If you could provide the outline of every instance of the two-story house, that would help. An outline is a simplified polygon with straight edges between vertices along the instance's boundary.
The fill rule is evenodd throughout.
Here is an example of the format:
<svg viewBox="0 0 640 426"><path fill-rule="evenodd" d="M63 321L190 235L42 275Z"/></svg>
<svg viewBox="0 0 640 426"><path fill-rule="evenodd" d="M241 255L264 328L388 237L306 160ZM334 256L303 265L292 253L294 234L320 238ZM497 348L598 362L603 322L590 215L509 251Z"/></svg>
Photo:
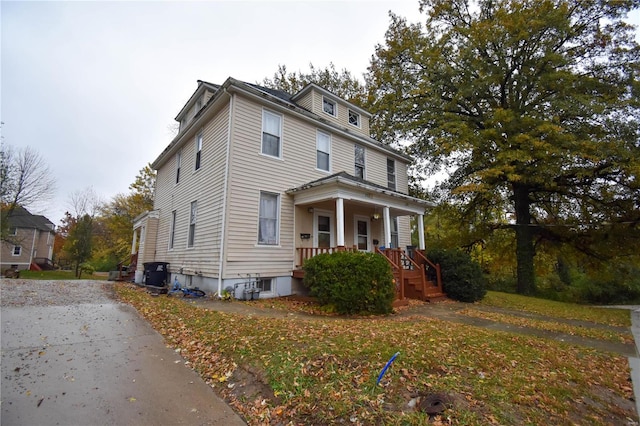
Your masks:
<svg viewBox="0 0 640 426"><path fill-rule="evenodd" d="M154 210L135 219L132 253L137 259L136 282L142 279L142 265L147 262L170 262L171 278L220 294L223 289L234 288L238 297L238 284L247 281L248 276L259 277L260 297L277 297L301 292L302 265L305 259L320 253L341 250L378 251L389 259L398 280L408 283L410 274L425 275L421 251L425 245L422 221L427 202L408 195L408 168L413 159L369 136L370 113L312 83L294 95L229 78L221 85L198 81L198 88L175 118L180 124L179 133L151 165L157 172ZM410 217L416 218L420 245L412 258L402 249L411 245ZM415 297L425 298L425 290Z"/></svg>
<svg viewBox="0 0 640 426"><path fill-rule="evenodd" d="M52 266L52 258L55 235L55 225L44 216L31 214L28 210L20 206L16 206L7 219L9 231L7 241L3 241L1 251L1 261L0 270L4 271L8 269L18 270L46 268Z"/></svg>

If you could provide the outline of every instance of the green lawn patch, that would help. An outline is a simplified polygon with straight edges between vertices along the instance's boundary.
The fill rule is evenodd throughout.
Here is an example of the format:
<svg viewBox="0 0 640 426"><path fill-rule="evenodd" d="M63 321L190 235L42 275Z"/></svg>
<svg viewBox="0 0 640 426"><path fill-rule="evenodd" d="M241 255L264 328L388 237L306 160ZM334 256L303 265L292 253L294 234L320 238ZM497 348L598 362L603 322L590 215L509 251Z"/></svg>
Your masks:
<svg viewBox="0 0 640 426"><path fill-rule="evenodd" d="M22 270L20 273L20 278L26 279L45 280L76 280L74 271L55 270L49 271L40 271ZM103 273L97 273L91 274L83 273L80 279L93 280L107 280L107 274Z"/></svg>
<svg viewBox="0 0 640 426"><path fill-rule="evenodd" d="M543 315L557 318L587 321L601 324L626 327L631 325L629 310L622 309L602 308L591 306L567 303L507 293L488 291L486 297L479 303L482 305L498 307Z"/></svg>
<svg viewBox="0 0 640 426"><path fill-rule="evenodd" d="M191 366L251 424L408 424L518 425L523 424L624 424L636 419L627 358L546 339L494 331L456 323L420 317L316 318L309 319L264 317L216 312L203 309L176 298L154 297L133 285L117 284L116 289L121 298L135 307L165 338L168 344L188 360ZM424 403L435 394L446 399L443 413L432 415L426 414ZM401 352L377 386L376 379L387 361L395 352Z"/></svg>

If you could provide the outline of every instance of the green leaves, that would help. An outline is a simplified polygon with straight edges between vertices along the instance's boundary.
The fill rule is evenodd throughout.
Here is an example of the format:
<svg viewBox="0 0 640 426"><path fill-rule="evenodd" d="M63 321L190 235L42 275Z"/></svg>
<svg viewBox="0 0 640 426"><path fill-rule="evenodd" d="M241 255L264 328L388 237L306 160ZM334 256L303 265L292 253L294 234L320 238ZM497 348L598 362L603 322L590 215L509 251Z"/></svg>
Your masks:
<svg viewBox="0 0 640 426"><path fill-rule="evenodd" d="M627 11L638 4L632 1L580 2L569 0L517 1L479 1L470 6L467 1L424 0L419 4L427 17L425 26L410 23L392 14L384 45L378 45L367 76L372 110L380 118L373 125L374 133L386 143L400 138L408 144L408 151L419 160L418 172L424 180L444 165L452 170L449 179L441 185L444 200L487 216L496 206L515 213L519 289L529 292L534 289L533 244L551 240L558 243L554 228L564 223L588 223L605 217L613 224L634 219L633 235L640 239L638 205L621 201L640 199L638 180L640 117L637 76L640 69L640 47L634 40L634 34L621 20ZM589 255L614 256L606 245L594 244L580 249ZM577 238L564 238L560 243L581 246Z"/></svg>

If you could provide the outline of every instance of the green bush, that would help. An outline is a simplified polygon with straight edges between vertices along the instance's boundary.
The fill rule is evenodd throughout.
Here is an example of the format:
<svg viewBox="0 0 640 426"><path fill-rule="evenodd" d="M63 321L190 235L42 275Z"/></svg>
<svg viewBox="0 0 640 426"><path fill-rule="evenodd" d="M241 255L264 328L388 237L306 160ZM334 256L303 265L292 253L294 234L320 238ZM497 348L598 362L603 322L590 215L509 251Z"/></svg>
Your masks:
<svg viewBox="0 0 640 426"><path fill-rule="evenodd" d="M427 257L434 263L440 264L443 284L443 289L449 298L464 302L473 302L481 300L486 295L486 280L478 263L474 262L468 254L458 250L451 250L435 249L428 252Z"/></svg>
<svg viewBox="0 0 640 426"><path fill-rule="evenodd" d="M310 294L318 299L321 304L334 306L336 312L343 314L389 314L392 310L392 305L395 295L392 272L390 266L384 257L373 253L352 252L342 251L329 254L322 254L307 260L304 265L304 283L310 290Z"/></svg>

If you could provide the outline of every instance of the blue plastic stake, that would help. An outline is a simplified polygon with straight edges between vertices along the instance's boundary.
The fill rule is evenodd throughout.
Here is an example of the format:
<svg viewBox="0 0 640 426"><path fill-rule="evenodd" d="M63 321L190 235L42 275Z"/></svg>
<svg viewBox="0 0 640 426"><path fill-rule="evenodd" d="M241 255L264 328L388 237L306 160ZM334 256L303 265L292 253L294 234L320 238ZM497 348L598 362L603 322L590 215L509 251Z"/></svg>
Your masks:
<svg viewBox="0 0 640 426"><path fill-rule="evenodd" d="M387 370L389 367L400 353L401 352L396 352L390 359L386 364L379 375L376 382L376 385L378 385L382 378L384 374Z"/></svg>

